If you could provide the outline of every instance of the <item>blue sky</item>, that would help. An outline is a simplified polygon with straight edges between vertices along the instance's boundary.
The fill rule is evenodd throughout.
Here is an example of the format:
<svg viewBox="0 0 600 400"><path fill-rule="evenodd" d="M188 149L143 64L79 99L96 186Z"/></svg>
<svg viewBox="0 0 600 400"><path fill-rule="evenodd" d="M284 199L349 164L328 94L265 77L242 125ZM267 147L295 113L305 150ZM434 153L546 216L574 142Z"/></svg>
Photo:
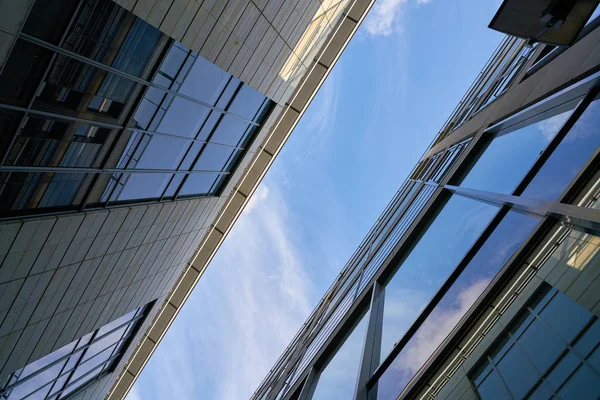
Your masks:
<svg viewBox="0 0 600 400"><path fill-rule="evenodd" d="M129 395L128 400L176 398L231 400L249 398L289 342L410 171L501 39L501 35L486 28L501 1L454 0L379 0L327 80L181 312Z"/></svg>

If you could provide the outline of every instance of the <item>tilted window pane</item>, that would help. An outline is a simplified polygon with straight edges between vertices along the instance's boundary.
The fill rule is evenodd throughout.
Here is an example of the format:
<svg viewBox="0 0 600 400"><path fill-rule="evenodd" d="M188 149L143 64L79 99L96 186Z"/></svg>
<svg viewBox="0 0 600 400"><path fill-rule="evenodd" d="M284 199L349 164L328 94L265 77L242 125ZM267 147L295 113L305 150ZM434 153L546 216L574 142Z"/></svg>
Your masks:
<svg viewBox="0 0 600 400"><path fill-rule="evenodd" d="M193 169L197 171L220 171L224 170L228 160L235 151L235 149L230 147L220 146L215 144L209 143L204 148L199 159L194 166Z"/></svg>
<svg viewBox="0 0 600 400"><path fill-rule="evenodd" d="M504 333L489 352L495 356L484 361L484 365L495 364L499 377L509 390L515 399L531 398L529 399L546 398L557 395L563 399L597 398L600 393L600 373L590 368L584 361L586 357L584 348L597 347L600 342L600 330L586 323L594 316L581 306L559 291L546 285L544 290L535 296L512 325L509 332ZM472 378L482 400L494 399L493 395L481 388L482 375L486 370L481 367ZM570 331L571 340L561 334L557 334L557 328ZM573 344L574 337L581 337ZM551 308L551 314L544 311ZM572 318L570 313L575 313L576 317ZM573 345L575 352L568 347ZM570 324L575 326L564 327Z"/></svg>
<svg viewBox="0 0 600 400"><path fill-rule="evenodd" d="M198 173L192 173L186 177L186 179L180 191L179 195L203 195L211 193L211 189L213 185L218 177L218 174Z"/></svg>
<svg viewBox="0 0 600 400"><path fill-rule="evenodd" d="M521 180L538 158L540 154L556 134L571 113L571 111L567 111L538 122L508 133L501 132L493 138L460 185L464 187L487 191L511 194Z"/></svg>
<svg viewBox="0 0 600 400"><path fill-rule="evenodd" d="M172 174L164 173L132 173L126 181L122 190L117 199L118 201L126 200L152 198L158 198L162 196L163 192L168 184Z"/></svg>
<svg viewBox="0 0 600 400"><path fill-rule="evenodd" d="M510 398L498 376L496 372L492 371L483 381L478 388L480 394L482 399L491 400L509 400Z"/></svg>
<svg viewBox="0 0 600 400"><path fill-rule="evenodd" d="M400 339L435 293L444 282L498 210L496 206L455 195L446 204L434 220L405 260L401 264L385 287L381 350L381 358L388 354L396 342Z"/></svg>
<svg viewBox="0 0 600 400"><path fill-rule="evenodd" d="M341 346L336 352L332 359L328 362L319 375L316 386L312 396L312 400L347 400L353 398L362 350L368 318L367 315L363 315L361 319Z"/></svg>
<svg viewBox="0 0 600 400"><path fill-rule="evenodd" d="M10 400L27 399L52 399L63 398L69 394L75 392L87 382L98 377L114 368L118 360L112 350L119 347L135 333L147 309L143 307L142 309L134 310L126 315L42 358L11 374L7 382L0 386L0 398ZM111 361L111 353L114 357Z"/></svg>
<svg viewBox="0 0 600 400"><path fill-rule="evenodd" d="M537 218L511 211L503 219L466 267L458 278L445 294L430 314L379 379L378 384L378 400L395 399L465 314L508 260L528 236L538 222Z"/></svg>
<svg viewBox="0 0 600 400"><path fill-rule="evenodd" d="M179 91L181 93L211 105L214 105L227 84L231 76L226 72L202 57L197 57L187 76L183 82Z"/></svg>
<svg viewBox="0 0 600 400"><path fill-rule="evenodd" d="M522 196L551 201L555 201L594 153L600 144L600 99L596 99L588 107L563 139L525 190Z"/></svg>
<svg viewBox="0 0 600 400"><path fill-rule="evenodd" d="M185 139L162 136L163 135L149 135L150 139L143 149L140 160L134 165L130 165L129 168L146 169L177 169L187 150L193 142Z"/></svg>
<svg viewBox="0 0 600 400"><path fill-rule="evenodd" d="M166 112L162 118L158 122L156 131L163 133L171 134L193 138L197 138L196 137L210 111L207 107L189 100L175 96L168 105L164 104L160 107L166 107Z"/></svg>

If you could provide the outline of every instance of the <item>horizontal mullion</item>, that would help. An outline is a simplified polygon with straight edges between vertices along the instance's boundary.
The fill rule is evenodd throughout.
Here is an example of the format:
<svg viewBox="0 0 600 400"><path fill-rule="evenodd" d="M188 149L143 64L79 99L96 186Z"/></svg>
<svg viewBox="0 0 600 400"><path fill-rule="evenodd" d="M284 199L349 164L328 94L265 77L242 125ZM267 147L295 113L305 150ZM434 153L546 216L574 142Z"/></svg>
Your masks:
<svg viewBox="0 0 600 400"><path fill-rule="evenodd" d="M33 36L23 33L19 37L24 40L33 43L50 50L77 60L123 77L146 86L152 87L196 103L217 112L231 116L239 120L246 122L255 126L259 126L259 124L239 115L232 113L220 108L173 90L169 89L133 75L127 73L115 68L76 53L46 42Z"/></svg>
<svg viewBox="0 0 600 400"><path fill-rule="evenodd" d="M45 166L0 166L0 172L38 172L42 173L46 172L51 173L162 173L185 174L206 174L229 175L231 172L212 170L182 170L160 169L137 169L115 168L107 168L105 169L95 168L75 167Z"/></svg>

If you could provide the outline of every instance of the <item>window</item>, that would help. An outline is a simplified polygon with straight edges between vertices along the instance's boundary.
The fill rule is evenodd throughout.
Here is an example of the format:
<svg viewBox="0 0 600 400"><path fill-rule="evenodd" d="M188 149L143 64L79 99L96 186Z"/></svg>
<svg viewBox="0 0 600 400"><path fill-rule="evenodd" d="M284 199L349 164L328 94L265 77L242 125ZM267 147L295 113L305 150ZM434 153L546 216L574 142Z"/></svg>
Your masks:
<svg viewBox="0 0 600 400"><path fill-rule="evenodd" d="M425 306L451 273L499 209L491 205L455 195L450 198L407 257L397 268L389 282L385 286L381 349L381 359L386 356L415 320Z"/></svg>
<svg viewBox="0 0 600 400"><path fill-rule="evenodd" d="M367 315L363 315L356 326L352 329L350 334L323 368L319 374L315 388L311 398L313 400L345 400L352 399L356 384L366 327L368 319Z"/></svg>
<svg viewBox="0 0 600 400"><path fill-rule="evenodd" d="M556 201L561 194L600 145L600 99L596 98L587 108L575 123L530 183L523 193L524 197L534 198L551 201Z"/></svg>
<svg viewBox="0 0 600 400"><path fill-rule="evenodd" d="M561 399L585 399L598 398L600 394L600 366L598 362L600 335L600 322L590 313L565 295L553 288L546 286L541 293L531 302L499 341L484 358L471 376L473 382L482 400L495 399L538 399L556 396Z"/></svg>
<svg viewBox="0 0 600 400"><path fill-rule="evenodd" d="M510 211L499 224L491 235L448 290L423 323L408 341L401 351L379 379L377 385L377 400L392 400L396 398L475 302L491 281L528 236L538 222L538 218Z"/></svg>
<svg viewBox="0 0 600 400"><path fill-rule="evenodd" d="M572 111L564 111L560 113L512 131L508 128L508 132L501 131L493 135L486 148L477 160L460 185L464 187L487 191L509 194L513 191L538 158L540 154L554 137L570 115Z"/></svg>
<svg viewBox="0 0 600 400"><path fill-rule="evenodd" d="M9 375L0 392L0 398L8 400L16 400L25 398L46 399L61 399L75 392L87 384L111 372L117 364L124 350L137 331L151 305L133 311L38 360L33 362Z"/></svg>

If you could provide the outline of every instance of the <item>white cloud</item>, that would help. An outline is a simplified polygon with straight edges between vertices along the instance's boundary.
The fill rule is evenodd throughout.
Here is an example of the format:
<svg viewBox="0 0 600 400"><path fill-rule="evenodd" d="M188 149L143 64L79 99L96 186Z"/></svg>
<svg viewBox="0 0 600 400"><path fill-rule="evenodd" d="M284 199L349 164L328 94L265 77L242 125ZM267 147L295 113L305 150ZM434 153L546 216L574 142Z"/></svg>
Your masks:
<svg viewBox="0 0 600 400"><path fill-rule="evenodd" d="M373 36L381 35L386 36L390 35L398 26L394 26L397 22L397 20L401 12L401 6L405 4L408 0L378 0L372 8L365 22L367 32Z"/></svg>
<svg viewBox="0 0 600 400"><path fill-rule="evenodd" d="M432 1L430 0L417 0L417 5L423 5L428 4Z"/></svg>
<svg viewBox="0 0 600 400"><path fill-rule="evenodd" d="M127 400L148 399L176 398L181 399L202 398L224 400L249 398L312 310L313 286L304 271L303 259L296 236L297 230L279 189L268 181L260 186L207 270L184 308L171 328L136 385L139 389Z"/></svg>

